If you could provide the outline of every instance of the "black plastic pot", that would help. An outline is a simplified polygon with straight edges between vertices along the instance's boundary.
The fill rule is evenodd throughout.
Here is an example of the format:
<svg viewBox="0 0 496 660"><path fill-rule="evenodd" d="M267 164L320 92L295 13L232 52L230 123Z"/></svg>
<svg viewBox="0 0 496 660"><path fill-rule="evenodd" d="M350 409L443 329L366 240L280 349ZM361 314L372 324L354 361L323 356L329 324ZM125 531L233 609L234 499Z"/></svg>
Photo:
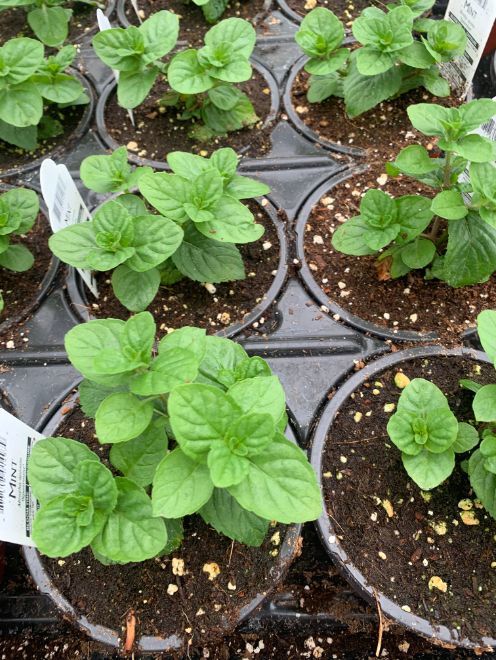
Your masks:
<svg viewBox="0 0 496 660"><path fill-rule="evenodd" d="M216 334L223 337L233 337L247 328L263 315L274 303L282 288L286 279L288 268L288 248L283 224L279 219L276 208L266 199L267 203L264 207L260 201L256 200L262 211L268 215L277 232L279 244L279 261L277 271L271 285L261 301L245 316L243 320L232 324L225 329L219 330ZM75 269L69 268L67 278L67 293L69 297L69 305L75 314L77 321L88 321L96 318L90 313L91 305L88 290Z"/></svg>
<svg viewBox="0 0 496 660"><path fill-rule="evenodd" d="M9 329L22 321L38 308L43 301L48 295L54 282L60 262L53 254L50 263L44 277L40 284L38 292L30 304L25 307L20 313L13 316L0 323L0 335ZM49 222L48 215L48 211L42 199L38 189L33 186L25 184L21 186L35 190L39 194L40 200L40 211L48 224ZM10 185L4 185L0 184L0 193L4 192L15 187ZM21 272L18 277L23 277Z"/></svg>
<svg viewBox="0 0 496 660"><path fill-rule="evenodd" d="M295 81L300 72L309 58L303 54L293 65L289 71L286 81L283 94L283 104L284 110L295 129L309 140L318 144L328 150L344 154L355 157L363 157L366 153L362 148L356 147L352 147L332 142L322 137L303 122L296 111L292 101L292 89Z"/></svg>
<svg viewBox="0 0 496 660"><path fill-rule="evenodd" d="M76 609L56 588L44 566L42 557L35 548L23 546L23 554L32 577L41 593L47 595L57 607L62 617L70 621L93 640L117 649L122 647L121 633L89 620ZM257 593L250 602L241 609L237 622L223 621L223 629L219 629L219 638L230 633L250 615L260 607L268 595L283 578L293 560L300 551L300 540L301 524L288 525L280 547L280 551L270 572L271 586L263 592ZM144 635L135 641L134 652L159 653L177 653L189 649L187 636L179 634L166 637ZM77 400L77 393L67 393L63 398L63 407L59 400L53 409L44 417L45 423L41 425L40 432L47 436L57 435L57 429ZM295 441L293 433L289 429L289 437Z"/></svg>
<svg viewBox="0 0 496 660"><path fill-rule="evenodd" d="M114 150L121 146L108 132L105 123L105 111L106 105L110 97L115 94L117 85L113 79L105 88L100 96L96 109L96 123L99 136L107 148ZM274 123L279 111L280 105L280 98L278 86L276 81L270 70L256 58L251 58L252 67L263 76L267 86L270 90L271 100L271 108L260 130L262 130ZM128 160L136 165L145 166L150 166L157 170L171 170L165 161L158 161L139 156L128 152ZM237 152L241 157L243 154L243 148ZM239 169L243 170L243 161L241 161Z"/></svg>
<svg viewBox="0 0 496 660"><path fill-rule="evenodd" d="M84 43L88 37L92 37L96 33L98 29L98 25L96 15L96 6L91 10L93 10L95 18L93 26L87 31L81 34L73 40L73 43L78 44ZM105 8L103 12L105 16L110 17L113 13L116 7L116 0L107 0L105 3Z"/></svg>
<svg viewBox="0 0 496 660"><path fill-rule="evenodd" d="M336 529L333 520L324 507L324 512L317 522L318 531L325 549L344 577L356 591L372 604L378 602L385 618L401 625L426 638L432 643L450 647L457 646L478 651L482 650L491 651L496 648L496 639L486 638L476 641L461 637L458 632L443 626L435 626L422 617L405 611L396 603L375 589L353 563L353 557L348 555L340 543L339 535L343 533L342 528ZM478 361L490 362L484 353L466 348L449 350L438 346L426 346L406 350L385 356L369 364L345 381L325 407L315 428L312 439L311 462L319 480L322 485L323 456L328 432L340 410L351 395L366 381L377 377L383 371L412 359L436 356L444 356L461 357Z"/></svg>
<svg viewBox="0 0 496 660"><path fill-rule="evenodd" d="M0 171L1 178L19 177L31 171L39 169L43 160L50 158L57 161L67 156L89 129L96 103L96 95L92 85L87 78L74 68L70 68L68 72L80 81L89 98L89 103L85 105L82 116L78 124L72 133L67 136L67 140L53 149L25 164L5 170Z"/></svg>
<svg viewBox="0 0 496 660"><path fill-rule="evenodd" d="M335 186L350 178L367 170L367 166L363 165L343 171L317 187L305 201L299 210L295 230L297 239L296 244L297 255L301 265L300 274L307 289L323 308L325 308L334 315L339 315L340 319L362 332L371 334L384 339L406 342L431 342L437 340L438 336L435 332L421 333L413 331L389 328L367 321L355 315L328 298L314 277L310 269L306 258L304 246L306 225L313 208L323 195L331 190ZM464 331L461 336L460 341L471 339L476 336L476 329L472 328Z"/></svg>
<svg viewBox="0 0 496 660"><path fill-rule="evenodd" d="M121 25L126 28L132 25L126 15L126 10L130 7L131 3L127 0L117 0L117 17ZM256 25L261 18L267 13L269 12L272 4L272 0L264 0L263 10L251 18L251 22ZM186 41L180 41L176 42L180 45L187 43ZM185 10L187 11L188 8L185 2ZM166 4L161 8L167 8ZM134 11L131 5L131 11ZM139 5L139 0L138 1L138 7ZM159 8L155 9L158 11ZM218 20L222 20L222 18Z"/></svg>

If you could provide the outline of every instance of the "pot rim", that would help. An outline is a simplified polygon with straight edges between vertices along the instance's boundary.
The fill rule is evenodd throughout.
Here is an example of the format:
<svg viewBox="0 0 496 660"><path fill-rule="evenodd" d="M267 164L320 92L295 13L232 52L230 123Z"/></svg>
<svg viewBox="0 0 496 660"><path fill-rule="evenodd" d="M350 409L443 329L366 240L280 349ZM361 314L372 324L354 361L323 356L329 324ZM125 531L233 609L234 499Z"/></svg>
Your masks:
<svg viewBox="0 0 496 660"><path fill-rule="evenodd" d="M276 206L266 197L264 197L268 202L264 207L258 198L254 198L256 203L260 206L261 211L266 213L276 230L279 243L279 259L276 274L261 301L250 310L241 321L236 322L216 332L216 336L231 338L249 327L269 309L276 301L286 281L288 272L288 259L289 251L283 222L279 219ZM91 315L90 309L89 294L76 269L70 267L67 272L66 283L66 306L77 323L90 321L98 317Z"/></svg>
<svg viewBox="0 0 496 660"><path fill-rule="evenodd" d="M0 177L5 179L11 177L18 177L40 167L43 160L50 158L55 160L59 160L63 157L68 155L72 148L89 130L96 104L96 94L92 85L88 78L81 73L74 67L68 67L68 72L80 81L89 98L89 102L85 106L80 121L64 142L60 144L53 149L35 159L24 164L0 171Z"/></svg>
<svg viewBox="0 0 496 660"><path fill-rule="evenodd" d="M108 645L117 649L121 648L121 633L102 625L93 623L85 616L78 613L76 609L62 593L55 586L43 564L42 557L35 547L22 546L22 552L30 573L40 592L49 596L64 618L68 620L95 641ZM278 554L267 576L271 579L271 585L262 593L257 593L250 602L241 608L236 623L232 624L225 621L223 635L228 635L250 615L259 608L276 586L284 577L290 565L299 552L299 541L302 524L286 525L286 531ZM55 432L62 421L75 406L78 399L78 393L73 391L82 379L81 377L63 394L55 401L52 407L43 417L37 429L48 437ZM152 653L176 652L187 646L187 640L173 633L167 638L150 635L142 635L135 643L134 651Z"/></svg>
<svg viewBox="0 0 496 660"><path fill-rule="evenodd" d="M300 207L297 214L295 226L296 240L296 253L301 265L299 272L305 287L321 307L327 308L330 313L339 315L341 321L360 331L380 338L384 340L392 340L396 342L430 342L440 340L435 330L424 333L407 330L397 330L368 321L352 313L326 296L309 267L304 248L306 226L314 206L321 198L325 194L341 183L357 175L367 171L369 165L365 164L352 166L333 175L320 184L309 194ZM459 336L460 341L469 340L475 337L477 331L475 327L465 329Z"/></svg>
<svg viewBox="0 0 496 660"><path fill-rule="evenodd" d="M4 333L10 328L22 322L40 306L43 301L49 294L55 279L60 263L59 259L52 254L46 271L40 283L38 292L31 302L17 314L0 322L0 334ZM48 211L38 187L32 184L22 181L17 185L4 184L0 183L0 194L9 190L17 188L24 188L32 190L37 193L40 203L40 213L46 222L50 227ZM51 252L48 246L48 251Z"/></svg>
<svg viewBox="0 0 496 660"><path fill-rule="evenodd" d="M328 554L343 576L358 593L368 602L379 605L386 618L405 627L433 643L447 648L460 647L480 651L493 651L496 647L496 638L484 637L480 642L475 642L459 635L458 631L452 630L445 626L436 626L420 616L405 611L396 603L368 583L364 575L355 565L339 541L338 532L334 526L325 506L324 511L316 523L319 535ZM354 391L365 381L393 366L417 358L443 356L461 357L491 363L485 353L469 348L461 348L447 349L441 346L430 345L412 348L389 354L371 362L358 372L352 375L338 388L336 393L323 410L312 434L311 443L311 463L321 487L322 483L323 455L325 450L328 432L338 412Z"/></svg>
<svg viewBox="0 0 496 660"><path fill-rule="evenodd" d="M111 79L104 88L98 100L95 113L96 126L98 135L105 147L114 150L122 145L110 135L107 129L105 119L105 111L108 100L115 91L117 84L116 79ZM261 130L265 129L272 124L275 120L279 111L281 103L279 90L277 82L272 73L260 60L254 56L249 59L253 67L264 79L270 90L270 94L271 104L269 112L262 125ZM141 157L136 154L128 152L128 161L139 166L149 166L158 171L170 171L170 168L166 161L157 160ZM242 172L244 165L243 161L241 161L238 169ZM236 153L241 156L243 155L242 149Z"/></svg>

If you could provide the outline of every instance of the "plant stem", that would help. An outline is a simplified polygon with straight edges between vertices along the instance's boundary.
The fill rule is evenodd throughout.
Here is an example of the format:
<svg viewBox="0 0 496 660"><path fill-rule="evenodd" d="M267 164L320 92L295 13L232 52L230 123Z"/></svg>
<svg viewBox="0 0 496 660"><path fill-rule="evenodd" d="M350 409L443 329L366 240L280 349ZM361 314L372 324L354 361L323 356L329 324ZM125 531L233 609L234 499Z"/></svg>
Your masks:
<svg viewBox="0 0 496 660"><path fill-rule="evenodd" d="M451 173L451 165L453 153L448 151L446 154L444 167L443 174L443 179L442 190L449 190L450 188L452 171ZM438 234L442 228L443 221L440 217L436 216L430 232L427 235L427 239L428 238L437 244L439 238Z"/></svg>

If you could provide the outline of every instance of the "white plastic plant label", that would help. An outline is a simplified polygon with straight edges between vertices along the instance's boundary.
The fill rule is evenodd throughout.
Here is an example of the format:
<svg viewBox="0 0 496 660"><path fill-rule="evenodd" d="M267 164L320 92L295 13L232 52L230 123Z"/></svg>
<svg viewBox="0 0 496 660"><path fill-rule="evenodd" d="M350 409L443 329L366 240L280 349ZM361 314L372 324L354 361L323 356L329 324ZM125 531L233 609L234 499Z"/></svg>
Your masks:
<svg viewBox="0 0 496 660"><path fill-rule="evenodd" d="M96 13L98 26L100 31L105 31L112 28L112 27L108 18L101 9L97 9ZM133 127L135 126L134 117L132 110L128 109L127 112ZM113 75L117 83L119 79L119 71L112 69ZM135 9L138 16L137 5ZM133 9L134 7L134 1L133 4Z"/></svg>
<svg viewBox="0 0 496 660"><path fill-rule="evenodd" d="M496 19L496 0L450 0L444 18L460 25L465 29L467 37L467 44L464 54L453 62L443 65L442 70L444 76L454 87L462 90L464 95L466 94L475 74L494 23Z"/></svg>
<svg viewBox="0 0 496 660"><path fill-rule="evenodd" d="M48 209L51 228L54 233L67 226L90 220L91 216L67 167L62 164L56 164L52 159L45 159L42 163L40 170L40 182L42 194ZM98 292L95 279L89 270L77 269L85 283L93 294L98 298Z"/></svg>
<svg viewBox="0 0 496 660"><path fill-rule="evenodd" d="M27 465L32 448L36 441L45 437L0 407L0 540L12 543L31 546L35 545L31 537L32 524L37 508L37 502L27 481Z"/></svg>

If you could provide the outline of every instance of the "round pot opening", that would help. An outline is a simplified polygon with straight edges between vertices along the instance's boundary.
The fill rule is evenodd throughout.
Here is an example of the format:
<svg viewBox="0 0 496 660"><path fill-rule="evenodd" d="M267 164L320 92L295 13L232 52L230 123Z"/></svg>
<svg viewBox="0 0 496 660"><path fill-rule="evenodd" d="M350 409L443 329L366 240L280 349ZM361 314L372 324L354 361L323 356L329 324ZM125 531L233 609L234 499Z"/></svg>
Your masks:
<svg viewBox="0 0 496 660"><path fill-rule="evenodd" d="M271 148L271 130L279 110L280 102L277 83L270 71L253 57L252 62L254 73L252 80L242 84L255 107L261 117L261 123L255 127L233 132L224 137L215 138L214 144L194 141L187 136L187 131L191 125L184 122L175 121L175 111L171 110L167 113L159 113L155 101L168 89L164 83L156 84L147 100L134 111L135 125L142 125L141 130L133 127L126 111L117 104L115 81L111 82L104 90L99 99L96 110L96 122L99 135L108 148L115 149L123 144L127 145L129 162L139 165L147 165L159 170L169 170L166 160L167 152L177 150L190 151L197 153L211 152L215 149L226 146L232 147L239 155L246 158L259 157L269 152Z"/></svg>
<svg viewBox="0 0 496 660"><path fill-rule="evenodd" d="M215 293L210 293L200 283L185 279L170 287L162 287L155 299L148 308L154 315L158 327L179 327L183 325L198 325L219 336L232 337L247 329L255 322L259 321L258 332L278 324L275 315L275 302L285 282L288 268L288 251L284 225L279 219L275 208L267 199L251 201L249 205L257 218L266 228L265 234L255 243L239 247L242 251L247 279L215 285ZM94 307L99 303L88 290L75 270L71 268L68 273L67 282L68 305L75 315L77 322L89 320L96 317L113 317L127 318L132 314L120 305L112 292L108 278L101 274L99 280L102 284L99 296L112 302L112 307ZM262 260L266 264L261 268Z"/></svg>
<svg viewBox="0 0 496 660"><path fill-rule="evenodd" d="M195 516L188 519L185 525L185 539L180 547L168 556L136 564L106 567L98 563L85 551L60 562L43 557L33 548L23 548L28 568L40 591L50 596L63 615L94 640L119 649L123 643L126 615L131 608L136 615L137 625L134 651L184 653L193 639L195 647L211 643L230 633L263 602L268 594L284 576L290 564L299 551L301 525L279 526L270 529L266 540L260 548L248 548L216 533ZM82 421L91 440L94 431L92 423L75 407L75 395L65 400L62 408L58 408L41 433L47 436L61 434L67 437L82 437ZM209 580L209 571L202 566L216 563L221 571L214 580ZM183 569L173 572L171 557L184 560ZM280 542L275 553L273 538L278 530Z"/></svg>
<svg viewBox="0 0 496 660"><path fill-rule="evenodd" d="M333 233L346 219L358 215L361 196L368 188L377 188L390 193L395 197L407 194L418 194L420 184L405 177L390 179L377 168L363 166L344 171L328 180L315 189L300 208L296 222L297 256L301 263L300 274L305 286L319 303L340 319L362 331L396 341L431 341L440 338L444 344L453 344L474 335L477 314L490 305L493 298L494 277L484 284L454 288L438 280L424 280L423 271L413 271L402 278L391 279L386 271L377 268L374 257L357 257L345 255L333 250L331 242Z"/></svg>
<svg viewBox="0 0 496 660"><path fill-rule="evenodd" d="M387 437L386 423L402 391L394 384L397 372L409 378L424 377L441 387L458 419L463 422L470 414L473 394L458 387L459 374L467 374L482 383L494 381L494 369L484 354L466 349L447 349L432 346L415 348L389 355L368 365L345 382L325 407L313 434L311 462L322 483L324 496L324 513L318 521L318 530L326 550L350 584L366 599L379 605L385 618L400 624L438 644L451 648L458 646L481 651L496 648L493 611L494 569L490 569L495 521L477 505L467 477L459 465L464 455L458 455L454 472L443 484L425 494L410 480L401 463L401 453ZM480 524L465 525L461 505L469 500L474 505L473 514Z"/></svg>
<svg viewBox="0 0 496 660"><path fill-rule="evenodd" d="M5 307L0 316L0 336L13 329L35 311L50 292L58 270L59 260L54 257L48 246L48 239L51 233L47 209L40 195L40 210L33 229L19 242L32 250L35 257L35 262L32 268L22 273L17 273L1 268L2 278L1 288L3 292ZM15 186L0 185L0 195ZM34 188L22 183L19 187Z"/></svg>
<svg viewBox="0 0 496 660"><path fill-rule="evenodd" d="M85 76L81 75L76 69L70 68L69 72L82 83L84 90L89 98L89 102L83 106L73 106L74 110L68 109L73 115L73 125L62 135L33 152L23 152L22 160L14 155L10 160L0 161L0 173L3 178L18 176L39 168L44 159L49 158L56 160L62 159L88 131L96 103L96 96L92 86ZM16 149L12 147L14 154Z"/></svg>

